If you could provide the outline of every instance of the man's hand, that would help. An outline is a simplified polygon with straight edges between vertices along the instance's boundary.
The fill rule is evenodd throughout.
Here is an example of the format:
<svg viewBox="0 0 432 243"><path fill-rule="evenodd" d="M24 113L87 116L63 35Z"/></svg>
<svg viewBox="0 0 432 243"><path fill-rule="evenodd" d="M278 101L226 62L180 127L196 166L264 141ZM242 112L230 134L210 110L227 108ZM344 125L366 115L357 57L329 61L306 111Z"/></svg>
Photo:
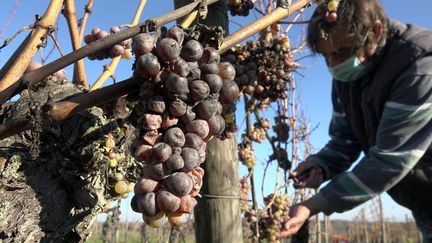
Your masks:
<svg viewBox="0 0 432 243"><path fill-rule="evenodd" d="M324 180L324 172L322 168L314 163L310 161L307 160L299 164L295 171L290 174L291 177L296 179L299 181L293 185L297 188L318 188Z"/></svg>
<svg viewBox="0 0 432 243"><path fill-rule="evenodd" d="M290 208L290 219L284 224L284 228L281 232L279 236L281 238L289 237L290 236L298 232L298 231L306 221L308 218L320 212L318 208L312 199L309 199L301 203L294 205Z"/></svg>

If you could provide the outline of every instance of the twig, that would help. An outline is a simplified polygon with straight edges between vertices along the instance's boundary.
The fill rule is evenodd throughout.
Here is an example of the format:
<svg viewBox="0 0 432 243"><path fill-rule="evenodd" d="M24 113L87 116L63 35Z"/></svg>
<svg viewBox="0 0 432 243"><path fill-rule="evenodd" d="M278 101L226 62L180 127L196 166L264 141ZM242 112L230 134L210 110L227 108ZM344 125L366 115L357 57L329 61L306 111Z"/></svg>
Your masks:
<svg viewBox="0 0 432 243"><path fill-rule="evenodd" d="M121 60L121 56L116 56L118 57L114 57L111 61L110 64L105 67L103 72L99 77L94 83L89 91L93 91L101 87L104 83L109 77L113 77L118 64ZM139 5L136 11L130 27L137 25L142 13L144 7L147 1L148 0L141 0Z"/></svg>
<svg viewBox="0 0 432 243"><path fill-rule="evenodd" d="M79 34L74 0L65 0L64 15L67 21L68 26L71 39L73 48L74 51L81 48L81 40ZM78 60L75 64L74 68L73 83L77 85L83 85L85 89L89 88L85 71L84 60Z"/></svg>
<svg viewBox="0 0 432 243"><path fill-rule="evenodd" d="M18 7L19 9L20 1L22 0L16 0L12 11L6 23L2 29L1 28L0 35L0 42L3 38L3 36L6 31L9 27L13 20L17 12Z"/></svg>
<svg viewBox="0 0 432 243"><path fill-rule="evenodd" d="M267 161L267 163L264 169L263 177L261 187L261 192L263 200L264 202L264 198L265 196L264 191L265 179L267 174L268 168L271 162L272 161Z"/></svg>
<svg viewBox="0 0 432 243"><path fill-rule="evenodd" d="M302 10L300 10L298 14L293 18L293 22L296 22L301 15L303 14L304 10L303 8ZM285 33L288 33L291 28L292 28L293 24L292 23L290 24L289 25L285 31Z"/></svg>
<svg viewBox="0 0 432 243"><path fill-rule="evenodd" d="M259 221L257 200L256 197L256 193L254 181L254 175L253 168L249 168L250 179L251 189L252 199L252 203L253 209L256 213L257 221L256 219L254 231L253 233L255 237L256 235L256 239L259 239L259 226L258 221ZM246 136L249 137L250 135L250 131L251 127L249 105L249 101L246 94L245 93L243 97L244 101L244 104L246 116Z"/></svg>
<svg viewBox="0 0 432 243"><path fill-rule="evenodd" d="M48 60L51 55L56 47L59 52L61 56L65 56L64 55L60 47L61 46L54 44L57 42L56 37L56 36L58 32L55 32L55 35L51 33L50 36L52 39L54 43L46 56L44 56L43 49L42 47L40 50L39 50L41 62L44 65L46 61L47 60Z"/></svg>
<svg viewBox="0 0 432 243"><path fill-rule="evenodd" d="M85 28L89 17L91 15L91 11L93 4L94 0L89 0L89 1L85 6L85 11L80 27L79 33L79 37L80 43L83 40Z"/></svg>
<svg viewBox="0 0 432 243"><path fill-rule="evenodd" d="M122 30L116 33L95 41L73 52L66 55L62 58L56 60L48 64L25 75L20 79L15 78L23 76L16 73L13 80L8 80L7 85L0 86L0 104L4 103L11 97L26 87L36 84L42 80L47 76L91 54L108 47L112 46L117 43L132 37L140 33L150 29L152 30L163 25L186 15L195 9L202 1L197 1L180 8L161 16L146 21L138 25L125 30ZM218 1L216 0L207 0L209 5Z"/></svg>
<svg viewBox="0 0 432 243"><path fill-rule="evenodd" d="M254 8L255 10L256 11L262 15L264 15L262 16L266 15L264 12L259 9L259 8L256 7Z"/></svg>
<svg viewBox="0 0 432 243"><path fill-rule="evenodd" d="M64 54L54 35L51 32L49 35L52 39L55 45L55 46L59 52L62 57L64 56ZM51 52L47 55L47 59L48 58L52 51L50 51Z"/></svg>
<svg viewBox="0 0 432 243"><path fill-rule="evenodd" d="M308 24L311 22L309 21L280 21L277 23L282 24L296 25L299 24Z"/></svg>
<svg viewBox="0 0 432 243"><path fill-rule="evenodd" d="M249 37L258 32L264 29L268 26L280 20L289 16L293 13L311 4L312 0L299 0L292 4L286 9L281 7L276 8L274 11L267 15L266 15L250 24L232 34L225 39L222 45L219 50L223 52L229 49L234 46L238 43L240 43Z"/></svg>
<svg viewBox="0 0 432 243"><path fill-rule="evenodd" d="M32 33L30 39L26 41L26 45L23 47L23 51L18 54L16 58L5 73L0 82L0 104L2 104L13 95L16 94L16 88L20 86L20 78L23 74L29 64L36 53L39 47L42 42L41 38L43 38L48 32L51 26L54 26L55 22L63 4L63 0L52 0L49 5L45 13L40 20L36 21L35 28ZM49 72L45 77L50 74Z"/></svg>
<svg viewBox="0 0 432 243"><path fill-rule="evenodd" d="M270 136L267 131L265 131L265 135L267 139L271 145L273 152L276 156L277 164L277 174L274 192L274 195L276 195L277 191L279 174L280 172L280 168L279 164L281 160L280 161L280 156L279 152L276 147L273 140ZM272 197L270 202L267 205L264 210L266 210L273 204L274 198L275 197ZM260 119L260 118L258 113L256 110L254 112L255 118L258 122Z"/></svg>
<svg viewBox="0 0 432 243"><path fill-rule="evenodd" d="M0 46L0 50L1 49L5 47L11 42L21 33L24 31L28 30L33 28L33 25L29 25L25 26L14 34L12 37L5 40L2 46Z"/></svg>

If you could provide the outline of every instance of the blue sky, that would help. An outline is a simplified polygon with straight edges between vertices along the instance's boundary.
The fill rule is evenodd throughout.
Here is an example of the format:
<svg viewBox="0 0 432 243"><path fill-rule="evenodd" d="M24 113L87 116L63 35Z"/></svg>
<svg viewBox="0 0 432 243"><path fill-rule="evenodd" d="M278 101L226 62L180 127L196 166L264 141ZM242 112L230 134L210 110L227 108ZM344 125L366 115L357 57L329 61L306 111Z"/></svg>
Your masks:
<svg viewBox="0 0 432 243"><path fill-rule="evenodd" d="M324 146L328 138L327 129L331 114L330 93L330 76L322 58L317 56L303 59L301 64L303 68L298 71L303 75L296 75L296 79L300 85L302 108L311 123L311 127L319 126L311 135L311 143L317 151ZM86 33L89 33L92 27L98 27L108 30L111 26L130 23L139 1L135 0L122 1L106 0L95 0L92 14L89 19ZM0 10L0 42L3 43L4 39L10 37L22 27L33 23L35 14L42 15L50 1L46 0L21 0L15 16L7 29L3 32L4 28L9 17L13 12L17 0L1 0L2 6ZM432 7L432 1L428 0L400 1L388 0L381 0L390 18L397 19L404 22L417 24L432 29L432 17L430 11ZM171 0L148 0L140 21L163 14L173 9L173 4ZM385 217L403 220L408 211L396 205L388 196L384 196ZM63 16L59 16L59 20L57 37L65 54L71 51L67 28ZM85 59L86 68L89 82L96 80L103 68L109 61L91 61ZM27 34L27 32L22 34L8 46L0 51L0 67L7 61L7 59ZM131 67L132 61L123 60L118 67L116 74L116 80L124 80L131 75ZM259 160L265 160L268 156L269 144L256 147L257 156ZM272 167L273 172L269 173L264 194L271 193L276 175ZM247 17L230 17L234 22L244 25L254 20L256 15L252 14ZM295 44L297 40L303 26L296 25L289 34ZM351 219L358 211L354 210L343 214L334 214L331 218L338 218ZM88 0L75 0L78 16L82 16L84 5ZM259 189L261 188L261 166L259 162L256 175ZM59 53L55 50L48 62L52 61L59 57ZM238 25L231 21L230 26L231 32L238 29ZM308 51L306 48L297 58L308 55ZM65 68L71 80L72 67ZM240 165L242 175L246 175L246 169ZM311 8L305 12L305 18L310 15ZM52 41L46 49L50 49ZM133 213L130 217L137 218ZM123 203L123 208L127 207ZM38 60L38 54L35 59Z"/></svg>

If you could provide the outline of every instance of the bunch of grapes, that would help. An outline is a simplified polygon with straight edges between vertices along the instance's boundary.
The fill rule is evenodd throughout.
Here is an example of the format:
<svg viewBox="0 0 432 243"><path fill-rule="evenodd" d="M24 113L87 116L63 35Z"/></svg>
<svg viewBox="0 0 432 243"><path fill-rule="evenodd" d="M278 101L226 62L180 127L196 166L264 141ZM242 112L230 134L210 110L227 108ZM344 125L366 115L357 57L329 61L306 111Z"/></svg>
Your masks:
<svg viewBox="0 0 432 243"><path fill-rule="evenodd" d="M242 177L240 180L240 189L241 207L242 211L246 211L245 212L250 210L250 207L248 202L249 198L249 192L251 188L251 187L248 182L248 177Z"/></svg>
<svg viewBox="0 0 432 243"><path fill-rule="evenodd" d="M136 57L134 68L134 76L140 84L139 101L135 107L138 115L137 126L139 133L132 147L134 158L144 164L143 175L135 185L135 195L132 201L132 208L137 212L142 213L145 221L152 226L159 226L166 216L171 224L177 225L184 222L187 215L191 213L197 202L194 197L198 194L201 188L204 171L199 165L205 161L207 142L215 136L219 136L225 131L225 120L223 113L233 106L239 95L238 85L233 81L235 76L235 69L228 63L220 62L220 54L214 47L205 47L196 39L189 38L183 29L175 26L168 30L157 40L152 34L144 33L135 36L132 41L132 50Z"/></svg>
<svg viewBox="0 0 432 243"><path fill-rule="evenodd" d="M271 243L279 243L279 235L284 226L284 223L289 220L289 216L291 201L287 194L281 195L277 195L271 194L264 199L264 203L268 206L257 211L250 209L245 211L244 215L252 231L255 231L255 226L258 220L259 239L263 240L265 239Z"/></svg>
<svg viewBox="0 0 432 243"><path fill-rule="evenodd" d="M240 16L247 16L249 15L249 11L254 8L254 1L252 0L229 0L228 3L228 9L233 17L237 15Z"/></svg>
<svg viewBox="0 0 432 243"><path fill-rule="evenodd" d="M315 1L319 4L323 4L326 3L325 8L326 8L325 11L322 11L326 21L330 23L332 23L336 22L337 18L337 10L339 6L340 0L317 0ZM324 9L323 7L322 9Z"/></svg>
<svg viewBox="0 0 432 243"><path fill-rule="evenodd" d="M268 129L271 127L269 122L268 119L264 118L261 118L260 121L255 123L250 133L249 138L250 140L255 142L262 143L266 138L266 134Z"/></svg>
<svg viewBox="0 0 432 243"><path fill-rule="evenodd" d="M238 144L239 155L239 159L242 163L244 165L248 168L251 169L256 165L256 160L254 154L254 150L252 142L244 133L242 136L242 142Z"/></svg>
<svg viewBox="0 0 432 243"><path fill-rule="evenodd" d="M121 56L128 59L132 57L131 47L132 39L128 39L116 44L109 48L106 48L88 56L89 60L101 60L114 57ZM84 43L88 44L99 39L106 37L121 30L119 26L112 26L110 32L102 30L99 28L93 28L90 34L84 36Z"/></svg>
<svg viewBox="0 0 432 243"><path fill-rule="evenodd" d="M110 180L108 180L109 185L114 190L115 194L120 196L123 198L127 198L130 192L132 192L134 187L134 183L130 183L124 176L124 174L121 170L122 166L121 165L126 162L126 157L124 153L120 151L116 145L116 140L113 134L109 133L106 137L103 146L103 153L106 157L106 160L109 168Z"/></svg>
<svg viewBox="0 0 432 243"><path fill-rule="evenodd" d="M270 103L281 98L286 98L286 91L289 86L290 78L290 73L299 66L293 60L293 55L291 51L288 38L284 35L277 34L274 38L267 35L272 32L266 32L259 41L249 41L244 45L231 48L223 58L234 65L236 72L236 76L235 80L239 87L244 93L249 95L262 102L261 106L265 107Z"/></svg>

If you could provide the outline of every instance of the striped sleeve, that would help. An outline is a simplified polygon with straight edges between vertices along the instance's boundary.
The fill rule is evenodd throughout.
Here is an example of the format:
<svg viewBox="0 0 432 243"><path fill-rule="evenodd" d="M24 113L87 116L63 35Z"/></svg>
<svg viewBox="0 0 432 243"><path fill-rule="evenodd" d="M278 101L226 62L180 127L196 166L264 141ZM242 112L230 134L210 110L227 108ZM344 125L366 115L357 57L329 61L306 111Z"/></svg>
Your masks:
<svg viewBox="0 0 432 243"><path fill-rule="evenodd" d="M329 130L330 140L323 149L322 149L317 153L307 158L311 161L320 166L324 169L326 180L333 178L340 173L348 169L353 162L357 159L360 153L361 149L360 145L355 138L351 128L346 119L346 115L335 92L333 90L332 98L333 108L333 112Z"/></svg>
<svg viewBox="0 0 432 243"><path fill-rule="evenodd" d="M390 99L385 104L377 133L376 144L352 171L342 173L320 190L314 199L321 211L327 214L349 210L383 192L387 191L403 179L422 157L432 142L432 58L424 58L424 59L398 79L391 91Z"/></svg>

